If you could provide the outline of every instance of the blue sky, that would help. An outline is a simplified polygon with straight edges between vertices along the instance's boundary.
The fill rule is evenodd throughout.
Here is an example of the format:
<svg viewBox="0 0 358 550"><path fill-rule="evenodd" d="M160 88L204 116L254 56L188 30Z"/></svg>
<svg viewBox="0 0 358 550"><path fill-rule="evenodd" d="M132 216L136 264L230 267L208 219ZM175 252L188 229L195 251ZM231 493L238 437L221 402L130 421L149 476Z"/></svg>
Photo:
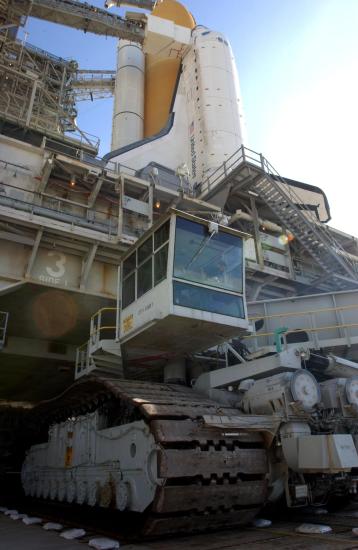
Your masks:
<svg viewBox="0 0 358 550"><path fill-rule="evenodd" d="M358 237L358 171L355 167L357 155L358 111L358 0L219 0L186 0L186 4L199 23L225 33L232 44L238 67L250 146L265 155L281 175L316 185L324 189L331 205L332 225ZM116 40L84 33L40 21L30 20L27 25L28 41L62 57L76 59L82 68L111 69L115 66ZM105 154L109 150L111 126L112 100L100 100L81 104L78 120L81 128L100 137L102 142L101 153ZM93 0L93 4L103 8L104 0ZM125 8L115 12L124 14Z"/></svg>

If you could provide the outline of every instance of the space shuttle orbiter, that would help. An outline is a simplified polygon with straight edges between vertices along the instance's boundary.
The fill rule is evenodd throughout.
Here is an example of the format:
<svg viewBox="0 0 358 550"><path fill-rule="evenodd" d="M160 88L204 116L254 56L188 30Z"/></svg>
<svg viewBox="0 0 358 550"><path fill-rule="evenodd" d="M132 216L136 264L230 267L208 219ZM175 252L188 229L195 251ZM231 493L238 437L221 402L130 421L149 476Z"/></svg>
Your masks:
<svg viewBox="0 0 358 550"><path fill-rule="evenodd" d="M175 0L164 0L156 3L151 15L142 15L145 19L145 37L143 45L123 40L119 41L112 139L112 152L105 157L138 170L153 162L177 172L185 173L192 187L202 181L246 142L237 70L230 44L224 35L196 24L192 15L184 6Z"/></svg>
<svg viewBox="0 0 358 550"><path fill-rule="evenodd" d="M248 146L237 69L231 46L224 35L197 24L192 14L178 0L109 0L116 5L128 4L132 6L148 8L150 3L153 7L151 14L129 12L126 17L145 28L143 44L120 39L118 49L111 152L104 157L135 170L138 175L162 168L185 180L192 189L196 189L243 145ZM328 202L322 190L314 186L286 179L286 185L294 188L300 199L300 207L315 210L320 221L330 220Z"/></svg>

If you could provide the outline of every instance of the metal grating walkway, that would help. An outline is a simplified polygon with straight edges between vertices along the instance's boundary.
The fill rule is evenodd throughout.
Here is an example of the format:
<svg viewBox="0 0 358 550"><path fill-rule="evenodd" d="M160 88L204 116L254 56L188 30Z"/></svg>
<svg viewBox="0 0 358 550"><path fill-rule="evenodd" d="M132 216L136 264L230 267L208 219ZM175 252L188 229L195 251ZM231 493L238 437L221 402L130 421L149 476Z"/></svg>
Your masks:
<svg viewBox="0 0 358 550"><path fill-rule="evenodd" d="M16 9L21 10L24 15L27 15L81 30L97 34L116 37L137 42L143 42L144 36L144 29L139 25L109 12L104 9L98 8L87 3L74 0L33 0L30 4L28 0L12 0L13 5ZM31 5L31 12L28 11Z"/></svg>

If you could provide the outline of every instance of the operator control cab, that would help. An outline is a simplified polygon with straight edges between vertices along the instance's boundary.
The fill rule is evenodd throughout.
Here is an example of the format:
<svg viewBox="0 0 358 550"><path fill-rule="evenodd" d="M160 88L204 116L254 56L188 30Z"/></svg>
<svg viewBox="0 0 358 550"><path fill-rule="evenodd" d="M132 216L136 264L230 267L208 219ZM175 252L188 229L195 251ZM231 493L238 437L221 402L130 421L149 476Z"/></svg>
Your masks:
<svg viewBox="0 0 358 550"><path fill-rule="evenodd" d="M122 259L120 281L120 316L119 339L130 357L137 357L168 353L178 355L200 351L247 332L249 328L244 293L244 240L246 235L227 227L172 209L169 214L142 236Z"/></svg>

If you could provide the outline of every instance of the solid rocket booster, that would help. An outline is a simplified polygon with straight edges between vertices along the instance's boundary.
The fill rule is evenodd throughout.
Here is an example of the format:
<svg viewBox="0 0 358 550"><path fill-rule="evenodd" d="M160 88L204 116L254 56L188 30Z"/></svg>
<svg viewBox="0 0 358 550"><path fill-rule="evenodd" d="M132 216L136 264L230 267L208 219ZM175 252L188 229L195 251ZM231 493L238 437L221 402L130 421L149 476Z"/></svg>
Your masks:
<svg viewBox="0 0 358 550"><path fill-rule="evenodd" d="M117 54L117 66L114 97L114 109L112 125L112 150L118 149L143 138L144 118L144 77L145 63L144 54L141 45L127 40L119 40Z"/></svg>

